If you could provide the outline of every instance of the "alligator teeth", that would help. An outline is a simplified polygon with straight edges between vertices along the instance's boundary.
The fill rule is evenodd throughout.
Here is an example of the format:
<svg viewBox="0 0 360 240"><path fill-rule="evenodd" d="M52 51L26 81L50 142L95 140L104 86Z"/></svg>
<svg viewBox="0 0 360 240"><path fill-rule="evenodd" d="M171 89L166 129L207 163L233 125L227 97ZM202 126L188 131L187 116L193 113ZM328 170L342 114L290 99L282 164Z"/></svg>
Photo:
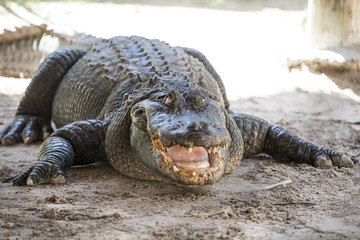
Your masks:
<svg viewBox="0 0 360 240"><path fill-rule="evenodd" d="M212 147L208 149L209 153L216 155L216 154L219 155L221 150L219 147Z"/></svg>
<svg viewBox="0 0 360 240"><path fill-rule="evenodd" d="M209 151L210 153L215 154L217 150L215 150L217 149L213 147L209 149Z"/></svg>

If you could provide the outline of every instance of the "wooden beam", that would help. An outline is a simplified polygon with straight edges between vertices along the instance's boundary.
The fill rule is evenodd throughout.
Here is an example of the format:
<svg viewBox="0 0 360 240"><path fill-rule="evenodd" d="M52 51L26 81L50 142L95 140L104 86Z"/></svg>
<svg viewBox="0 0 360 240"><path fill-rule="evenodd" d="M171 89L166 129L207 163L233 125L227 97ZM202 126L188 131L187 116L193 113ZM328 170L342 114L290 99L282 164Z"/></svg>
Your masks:
<svg viewBox="0 0 360 240"><path fill-rule="evenodd" d="M308 0L307 24L307 28L310 38L311 46L318 48L339 47L356 45L360 45L360 0Z"/></svg>

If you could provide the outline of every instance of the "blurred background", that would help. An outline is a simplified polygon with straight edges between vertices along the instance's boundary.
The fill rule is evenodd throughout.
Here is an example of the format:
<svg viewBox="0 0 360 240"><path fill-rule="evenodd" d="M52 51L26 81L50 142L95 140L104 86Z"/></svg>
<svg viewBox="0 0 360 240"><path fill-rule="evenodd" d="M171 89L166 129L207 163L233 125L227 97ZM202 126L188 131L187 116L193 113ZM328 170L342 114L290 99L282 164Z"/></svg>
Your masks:
<svg viewBox="0 0 360 240"><path fill-rule="evenodd" d="M53 29L57 32L71 34L82 32L99 37L107 38L117 35L138 35L150 38L158 38L174 46L184 46L197 49L205 54L223 79L230 100L235 101L252 97L267 97L282 93L292 93L296 90L311 92L331 94L335 93L360 103L360 97L350 89L341 89L326 75L310 74L306 66L302 66L301 71L297 70L289 71L288 60L323 58L341 62L347 60L349 55L354 56L354 48L344 52L315 49L311 47L307 28L308 0L283 1L279 0L229 0L163 1L159 0L109 1L61 1L57 2L39 1L19 1L1 1L0 14L0 31L4 29L13 30L17 27L32 24L38 25L46 23L49 29ZM14 82L1 81L0 91L8 93L13 92L18 94L24 91L24 85L16 89Z"/></svg>

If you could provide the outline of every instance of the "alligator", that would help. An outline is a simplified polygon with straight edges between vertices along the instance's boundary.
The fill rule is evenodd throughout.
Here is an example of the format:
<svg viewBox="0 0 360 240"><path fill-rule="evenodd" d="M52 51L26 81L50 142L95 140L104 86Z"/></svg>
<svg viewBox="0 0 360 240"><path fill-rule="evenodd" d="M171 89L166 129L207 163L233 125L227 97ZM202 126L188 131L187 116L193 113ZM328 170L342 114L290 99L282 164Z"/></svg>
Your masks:
<svg viewBox="0 0 360 240"><path fill-rule="evenodd" d="M7 32L0 36L0 49L7 54L1 58L10 61L0 71L4 75L10 72L13 76L21 67L17 60L40 59L43 54L36 54L39 41L47 34L66 42L62 47L47 56L35 73L33 65L23 65L28 75L35 74L16 108L14 120L0 133L1 145L12 145L19 142L29 144L43 139L36 162L28 169L14 176L8 177L3 181L13 185L62 184L66 182L66 172L71 166L89 164L99 161L108 162L121 174L137 179L144 180L163 181L180 185L204 185L216 183L238 166L243 159L262 153L267 154L281 161L293 161L299 163L306 163L323 168L332 166L343 167L352 167L360 161L334 150L318 146L300 138L292 132L258 117L241 113L234 113L230 110L223 82L211 64L203 54L196 50L183 47L173 47L159 40L152 40L137 36L119 36L108 39L96 38L91 36L73 37L55 34L42 27L33 26L29 28L20 28L15 32ZM32 48L22 52L33 57L13 57L7 55L16 54L16 49L25 46ZM56 128L53 132L52 121Z"/></svg>

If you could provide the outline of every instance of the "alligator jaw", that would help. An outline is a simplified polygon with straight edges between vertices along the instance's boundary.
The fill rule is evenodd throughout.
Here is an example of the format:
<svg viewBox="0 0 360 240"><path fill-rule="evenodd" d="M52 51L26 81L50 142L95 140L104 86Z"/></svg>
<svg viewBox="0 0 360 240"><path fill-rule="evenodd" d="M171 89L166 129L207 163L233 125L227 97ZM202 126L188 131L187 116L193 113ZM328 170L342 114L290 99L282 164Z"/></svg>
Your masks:
<svg viewBox="0 0 360 240"><path fill-rule="evenodd" d="M172 146L165 147L159 139L151 140L154 155L158 156L158 166L164 174L174 180L176 183L188 185L203 185L212 184L220 180L225 173L226 157L222 154L227 148L227 144L215 147L203 147L199 146L183 147L177 144Z"/></svg>

